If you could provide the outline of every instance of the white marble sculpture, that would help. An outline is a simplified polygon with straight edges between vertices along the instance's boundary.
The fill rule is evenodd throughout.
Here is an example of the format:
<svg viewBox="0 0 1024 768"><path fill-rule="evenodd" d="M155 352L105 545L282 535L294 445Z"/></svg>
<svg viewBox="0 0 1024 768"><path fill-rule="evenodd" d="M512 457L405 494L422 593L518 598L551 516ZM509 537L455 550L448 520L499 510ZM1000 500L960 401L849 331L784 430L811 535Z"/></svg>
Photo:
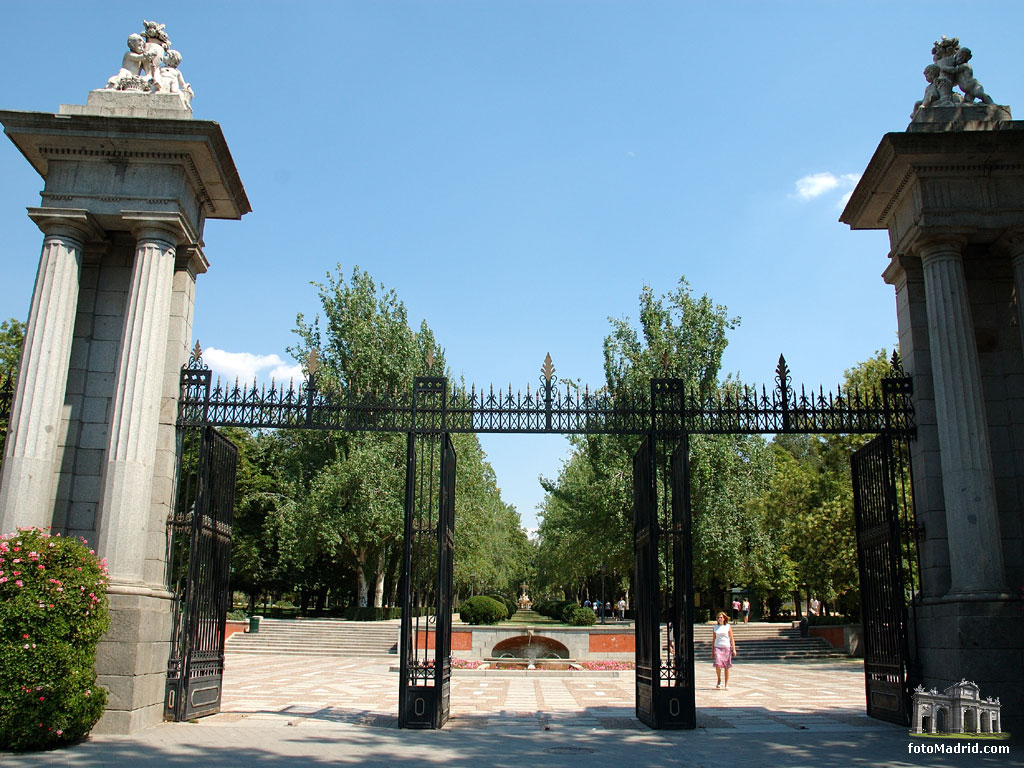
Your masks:
<svg viewBox="0 0 1024 768"><path fill-rule="evenodd" d="M153 55L146 50L145 38L138 34L131 34L127 40L128 52L124 55L120 70L114 75L108 79L106 87L110 89L141 91L148 90L149 73L152 68Z"/></svg>
<svg viewBox="0 0 1024 768"><path fill-rule="evenodd" d="M923 98L915 103L912 118L918 115L919 110L931 107L950 107L977 102L989 105L993 104L993 100L974 77L972 68L968 63L973 56L969 48L961 47L957 38L943 38L935 42L932 50L933 62L924 69L924 75L928 84ZM954 87L960 88L962 95L953 91Z"/></svg>
<svg viewBox="0 0 1024 768"><path fill-rule="evenodd" d="M192 88L185 80L178 68L182 58L180 52L171 49L171 42L165 30L165 25L144 19L142 34L132 34L128 39L128 52L124 55L120 70L107 81L106 90L180 94L187 106L193 96Z"/></svg>

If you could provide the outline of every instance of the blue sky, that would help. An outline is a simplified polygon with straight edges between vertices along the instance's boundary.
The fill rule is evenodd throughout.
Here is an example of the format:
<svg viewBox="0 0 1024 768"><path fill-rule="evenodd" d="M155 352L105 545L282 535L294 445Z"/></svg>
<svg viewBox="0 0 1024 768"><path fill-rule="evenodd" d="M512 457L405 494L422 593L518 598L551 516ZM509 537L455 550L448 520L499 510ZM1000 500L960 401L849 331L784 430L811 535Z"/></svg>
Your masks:
<svg viewBox="0 0 1024 768"><path fill-rule="evenodd" d="M560 376L601 384L601 344L611 316L634 316L643 284L666 293L681 277L743 319L726 352L723 371L770 385L778 354L785 353L796 382L832 387L848 367L895 342L894 291L880 279L889 252L884 232L852 232L837 221L844 200L885 132L905 130L913 103L922 96L932 42L945 34L972 48L975 74L997 102L1024 109L1018 50L1024 7L1018 2L811 2L745 3L499 1L238 3L182 1L174 4L5 3L0 31L1 109L55 112L61 103L80 103L118 69L128 34L139 31L143 15L164 23L195 92L195 117L221 123L254 211L239 222L209 221L205 238L211 269L198 283L195 330L212 364L229 376L287 374L296 313L318 311L313 282L335 267L358 265L398 292L415 324L425 318L445 347L453 374L481 384L534 386L548 351ZM1 316L26 318L42 237L23 209L38 204L41 181L9 141L0 144ZM555 476L567 444L559 437L496 436L482 438L505 495L532 528L540 474Z"/></svg>

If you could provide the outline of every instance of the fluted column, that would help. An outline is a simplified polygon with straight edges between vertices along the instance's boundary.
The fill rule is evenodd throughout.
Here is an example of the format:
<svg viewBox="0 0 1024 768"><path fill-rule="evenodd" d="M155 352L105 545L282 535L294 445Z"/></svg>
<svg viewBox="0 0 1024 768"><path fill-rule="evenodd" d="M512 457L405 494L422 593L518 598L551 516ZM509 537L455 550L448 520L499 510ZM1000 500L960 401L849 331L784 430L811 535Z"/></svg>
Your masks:
<svg viewBox="0 0 1024 768"><path fill-rule="evenodd" d="M147 533L152 504L152 478L156 449L177 240L176 233L167 228L140 223L135 228L137 243L130 287L126 305L121 348L117 369L98 525L99 550L109 561L111 582L124 584L142 584L146 551Z"/></svg>
<svg viewBox="0 0 1024 768"><path fill-rule="evenodd" d="M83 246L92 229L84 212L70 212L52 217L33 216L45 234L32 300L11 415L0 484L0 532L11 532L20 526L46 526L51 523L59 462L58 448L75 319L77 310Z"/></svg>
<svg viewBox="0 0 1024 768"><path fill-rule="evenodd" d="M952 593L996 593L1004 589L1003 560L988 430L977 351L962 259L962 241L950 238L924 242L916 248L923 262L930 349L934 384L938 438L940 447Z"/></svg>

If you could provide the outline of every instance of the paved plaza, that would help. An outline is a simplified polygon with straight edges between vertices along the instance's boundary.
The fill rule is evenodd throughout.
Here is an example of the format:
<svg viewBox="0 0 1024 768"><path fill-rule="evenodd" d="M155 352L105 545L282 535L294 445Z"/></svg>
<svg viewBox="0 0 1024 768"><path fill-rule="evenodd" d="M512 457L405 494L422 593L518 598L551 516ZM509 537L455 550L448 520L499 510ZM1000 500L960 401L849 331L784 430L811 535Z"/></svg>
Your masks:
<svg viewBox="0 0 1024 768"><path fill-rule="evenodd" d="M323 766L445 766L479 768L675 766L759 768L766 766L1020 766L1024 745L1012 744L1010 754L922 754L908 750L937 741L909 738L907 729L865 717L862 664L854 660L738 663L728 690L716 690L711 663L697 665L698 728L694 731L652 731L634 719L633 672L600 672L570 675L486 673L458 670L453 674L451 719L444 731L406 731L397 729L398 676L395 657L353 659L304 656L278 657L240 654L228 657L222 713L193 723L164 723L130 736L98 736L69 749L26 755L0 754L0 765L21 768L30 766L204 768Z"/></svg>
<svg viewBox="0 0 1024 768"><path fill-rule="evenodd" d="M296 727L350 723L379 727L397 726L398 690L397 658L359 659L238 655L228 657L221 714L204 719L204 725L245 722ZM825 662L765 662L737 663L728 690L715 690L715 675L710 663L696 665L698 725L708 729L740 729L747 732L888 730L889 726L865 715L863 671L860 661L841 660ZM633 672L514 672L458 670L453 672L450 729L485 728L528 730L649 730L635 719L634 679Z"/></svg>

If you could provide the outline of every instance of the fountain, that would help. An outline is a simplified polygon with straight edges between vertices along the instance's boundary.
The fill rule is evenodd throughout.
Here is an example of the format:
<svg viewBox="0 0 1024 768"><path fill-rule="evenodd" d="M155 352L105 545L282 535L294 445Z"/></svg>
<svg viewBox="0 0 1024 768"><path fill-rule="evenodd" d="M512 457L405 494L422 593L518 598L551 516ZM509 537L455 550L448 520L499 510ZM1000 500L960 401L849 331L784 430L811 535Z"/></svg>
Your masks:
<svg viewBox="0 0 1024 768"><path fill-rule="evenodd" d="M575 666L566 646L560 642L548 637L535 635L533 630L528 630L527 634L505 639L495 645L491 656L486 660L498 668L524 668L528 670L535 670L539 667L543 669L569 669Z"/></svg>

